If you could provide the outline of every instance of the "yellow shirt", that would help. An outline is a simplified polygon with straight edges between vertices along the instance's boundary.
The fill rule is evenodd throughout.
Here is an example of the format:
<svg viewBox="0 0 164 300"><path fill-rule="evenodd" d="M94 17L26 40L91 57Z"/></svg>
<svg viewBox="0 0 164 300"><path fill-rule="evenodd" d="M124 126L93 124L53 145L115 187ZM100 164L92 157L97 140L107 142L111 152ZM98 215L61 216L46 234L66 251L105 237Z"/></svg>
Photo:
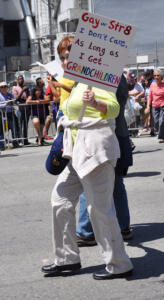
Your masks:
<svg viewBox="0 0 164 300"><path fill-rule="evenodd" d="M65 100L69 97L70 93L64 89L62 88L60 88L60 103L59 110L62 110L62 106ZM75 81L62 77L60 78L59 78L58 82L63 84L68 87L72 89L75 83Z"/></svg>
<svg viewBox="0 0 164 300"><path fill-rule="evenodd" d="M111 92L94 87L92 87L92 90L95 94L95 98L99 100L104 101L107 105L107 112L105 115L91 106L86 106L84 117L99 118L101 117L104 120L116 118L118 116L120 107L118 102L117 102L115 94ZM63 113L67 116L69 120L78 120L79 114L83 103L82 99L83 93L87 88L87 85L80 83L72 90L70 97L63 104L62 109ZM75 141L76 136L77 132L77 128L71 128L71 130L73 141Z"/></svg>

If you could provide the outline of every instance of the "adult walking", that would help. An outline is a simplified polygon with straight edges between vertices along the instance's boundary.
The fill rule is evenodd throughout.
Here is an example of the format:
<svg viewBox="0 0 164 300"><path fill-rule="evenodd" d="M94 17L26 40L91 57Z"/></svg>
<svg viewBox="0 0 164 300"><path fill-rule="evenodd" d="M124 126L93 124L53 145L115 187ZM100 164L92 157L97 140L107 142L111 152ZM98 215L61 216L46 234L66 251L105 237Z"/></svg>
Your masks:
<svg viewBox="0 0 164 300"><path fill-rule="evenodd" d="M152 103L152 106L154 122L155 129L158 131L158 135L159 143L164 143L164 83L162 80L162 76L161 71L160 69L156 69L154 72L154 76L155 82L152 82L151 86L150 87L147 105L147 107L145 111L146 113L150 113L151 105Z"/></svg>
<svg viewBox="0 0 164 300"><path fill-rule="evenodd" d="M110 279L128 276L132 274L133 267L131 262L126 253L117 219L113 201L114 175L114 169L116 161L119 156L119 146L115 134L115 119L119 112L119 105L113 93L109 92L93 87L92 90L88 90L86 85L79 83L72 91L70 96L64 103L62 107L64 114L60 119L57 128L64 127L64 157L70 157L70 162L59 176L52 193L53 231L54 261L51 265L43 266L42 272L55 275L62 275L64 271L68 270L70 271L79 270L81 267L79 252L76 240L76 229L75 208L78 202L80 194L84 191L85 193L88 211L91 219L96 239L100 247L106 266L107 267L93 274L94 279ZM65 46L60 53L60 58L62 58L62 64L67 65L70 48ZM84 102L87 105L82 122L78 121L79 113Z"/></svg>
<svg viewBox="0 0 164 300"><path fill-rule="evenodd" d="M118 160L115 170L115 176L114 193L113 193L116 212L122 235L125 241L132 239L133 235L130 226L130 215L129 211L127 195L126 190L124 183L123 176L127 175L128 167L132 165L132 151L129 136L128 130L124 114L125 107L128 96L128 88L126 79L124 75L122 75L118 88L116 93L117 99L120 105L120 112L116 120L116 135L118 139L120 147L121 152L121 156ZM94 234L87 210L86 202L84 192L80 197L80 202L79 217L77 231L77 242L79 246L91 246L96 244Z"/></svg>

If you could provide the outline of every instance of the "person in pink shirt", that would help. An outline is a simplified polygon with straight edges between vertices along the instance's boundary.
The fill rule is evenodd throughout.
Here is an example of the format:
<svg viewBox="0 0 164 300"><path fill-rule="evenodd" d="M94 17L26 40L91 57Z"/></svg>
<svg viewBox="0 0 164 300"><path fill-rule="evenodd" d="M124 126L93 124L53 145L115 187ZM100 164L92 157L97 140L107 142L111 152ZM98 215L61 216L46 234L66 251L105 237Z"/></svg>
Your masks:
<svg viewBox="0 0 164 300"><path fill-rule="evenodd" d="M157 131L158 131L158 135L159 143L164 143L164 83L162 80L162 76L161 71L160 69L156 69L154 72L154 77L155 81L151 84L148 98L147 107L145 111L147 113L151 112L150 111L151 103L152 105L153 115L154 121L154 125Z"/></svg>
<svg viewBox="0 0 164 300"><path fill-rule="evenodd" d="M17 102L19 105L19 110L17 110L16 115L18 119L18 127L17 125L18 134L19 138L22 138L22 143L23 141L24 145L28 145L30 144L28 140L28 125L30 114L30 107L24 104L26 104L26 100L30 94L30 92L29 87L25 86L24 83L24 77L21 75L19 75L17 79L17 86L14 86L12 90L12 93L17 101Z"/></svg>

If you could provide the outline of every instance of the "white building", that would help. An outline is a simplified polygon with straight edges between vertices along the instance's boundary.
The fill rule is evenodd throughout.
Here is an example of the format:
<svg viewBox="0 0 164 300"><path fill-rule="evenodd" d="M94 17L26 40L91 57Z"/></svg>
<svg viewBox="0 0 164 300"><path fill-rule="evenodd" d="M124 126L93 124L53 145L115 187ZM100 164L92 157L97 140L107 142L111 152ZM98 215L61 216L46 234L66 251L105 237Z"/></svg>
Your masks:
<svg viewBox="0 0 164 300"><path fill-rule="evenodd" d="M0 3L0 69L1 73L0 74L2 78L2 71L6 69L11 71L15 69L19 69L20 67L25 68L29 64L30 60L30 56L29 39L24 20L24 17L19 0L1 0Z"/></svg>
<svg viewBox="0 0 164 300"><path fill-rule="evenodd" d="M75 32L78 21L79 13L80 15L82 9L89 10L91 11L92 7L92 0L1 0L0 3L0 72L1 78L6 79L5 70L6 69L8 77L6 78L9 80L13 79L14 72L18 70L27 70L31 63L33 63L38 60L44 63L51 61L55 56L55 46L64 35Z"/></svg>

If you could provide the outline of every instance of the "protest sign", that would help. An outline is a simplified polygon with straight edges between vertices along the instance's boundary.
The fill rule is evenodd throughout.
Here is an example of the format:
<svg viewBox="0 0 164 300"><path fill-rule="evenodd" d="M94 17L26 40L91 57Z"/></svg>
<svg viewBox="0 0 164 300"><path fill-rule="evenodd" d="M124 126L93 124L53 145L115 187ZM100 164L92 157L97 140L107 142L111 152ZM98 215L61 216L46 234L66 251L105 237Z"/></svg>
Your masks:
<svg viewBox="0 0 164 300"><path fill-rule="evenodd" d="M87 84L88 85L97 87L115 92L118 86L123 69L126 63L129 49L135 34L136 28L131 25L123 23L114 19L110 19L87 12L83 12L79 20L79 22L69 57L66 69L65 68L64 77Z"/></svg>
<svg viewBox="0 0 164 300"><path fill-rule="evenodd" d="M58 80L61 77L63 77L63 72L64 74L63 68L62 70L60 62L56 61L58 60L54 60L46 64L43 64L39 62L36 62L36 64L42 67L50 74L54 76L54 78Z"/></svg>

